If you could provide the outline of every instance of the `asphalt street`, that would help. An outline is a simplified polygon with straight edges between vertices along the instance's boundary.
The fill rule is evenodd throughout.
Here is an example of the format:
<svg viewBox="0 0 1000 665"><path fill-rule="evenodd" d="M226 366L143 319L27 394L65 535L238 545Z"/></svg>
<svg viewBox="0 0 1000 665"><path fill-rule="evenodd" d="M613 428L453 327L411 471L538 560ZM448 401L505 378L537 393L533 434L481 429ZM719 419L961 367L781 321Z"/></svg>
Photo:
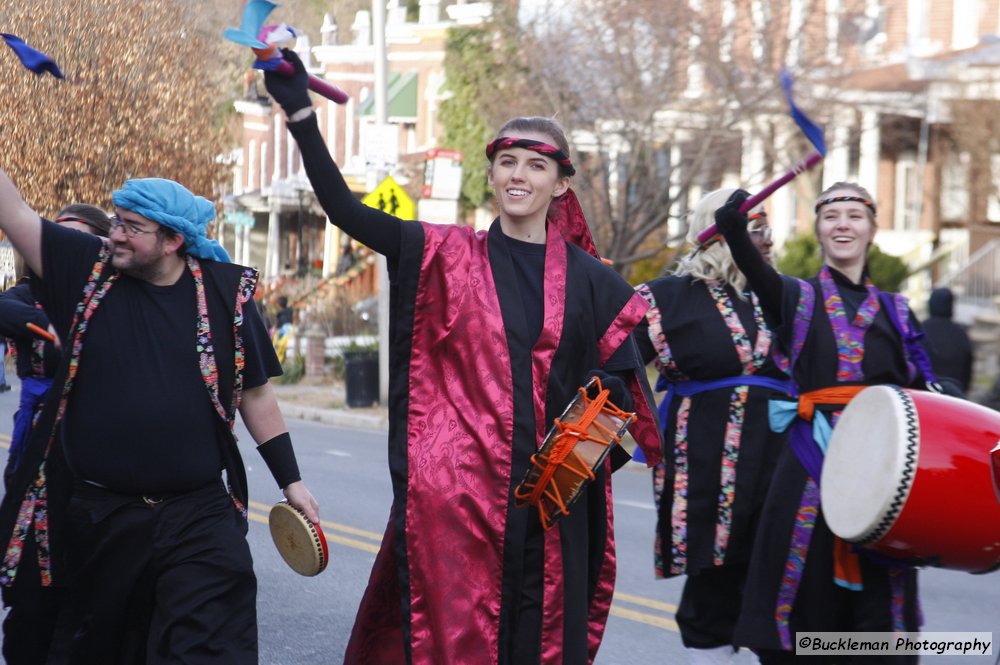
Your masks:
<svg viewBox="0 0 1000 665"><path fill-rule="evenodd" d="M384 432L344 427L288 418L304 479L321 504L322 525L330 546L331 562L326 571L312 579L297 575L279 558L267 528L267 512L282 497L241 424L238 428L251 491L249 538L254 555L258 582L260 661L263 665L324 665L340 663L387 519L391 499ZM655 581L652 570L652 551L654 516L649 473L634 463L614 475L614 484L619 573L611 615L596 665L652 665L687 662L674 619L683 579ZM1000 636L1000 576L929 569L921 573L924 631L985 631ZM995 662L996 656L978 657L923 657L929 665L970 665ZM19 396L16 390L0 395L0 422L9 422ZM0 428L0 447L9 444L9 428ZM745 651L736 658L739 664L751 662Z"/></svg>

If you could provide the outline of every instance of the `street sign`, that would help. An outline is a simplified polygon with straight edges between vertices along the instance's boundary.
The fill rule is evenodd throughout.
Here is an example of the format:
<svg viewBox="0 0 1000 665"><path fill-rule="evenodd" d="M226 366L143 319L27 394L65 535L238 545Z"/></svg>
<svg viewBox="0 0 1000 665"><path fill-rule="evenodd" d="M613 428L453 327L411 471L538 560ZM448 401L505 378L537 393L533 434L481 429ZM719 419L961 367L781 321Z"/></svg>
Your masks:
<svg viewBox="0 0 1000 665"><path fill-rule="evenodd" d="M458 200L461 192L462 180L462 163L463 153L459 151L442 149L433 149L425 153L425 180L422 195L423 199L429 198L451 200Z"/></svg>
<svg viewBox="0 0 1000 665"><path fill-rule="evenodd" d="M395 124L370 124L363 127L362 147L366 168L370 170L390 170L397 165L399 158L399 126Z"/></svg>
<svg viewBox="0 0 1000 665"><path fill-rule="evenodd" d="M414 220L416 211L414 202L390 175L388 176L370 193L361 200L364 204L383 211L405 220Z"/></svg>
<svg viewBox="0 0 1000 665"><path fill-rule="evenodd" d="M255 219L253 215L244 211L226 212L223 219L224 223L240 227L246 227L253 228L255 225Z"/></svg>

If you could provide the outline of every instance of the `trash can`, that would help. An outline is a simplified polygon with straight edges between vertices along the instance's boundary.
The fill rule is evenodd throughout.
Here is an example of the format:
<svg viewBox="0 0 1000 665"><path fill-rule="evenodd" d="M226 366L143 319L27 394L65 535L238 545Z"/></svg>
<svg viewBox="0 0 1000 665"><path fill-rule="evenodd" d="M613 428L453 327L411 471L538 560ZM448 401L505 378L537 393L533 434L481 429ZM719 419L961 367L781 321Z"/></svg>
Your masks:
<svg viewBox="0 0 1000 665"><path fill-rule="evenodd" d="M357 408L369 407L378 401L379 391L379 376L378 351L344 351L346 402L348 407Z"/></svg>

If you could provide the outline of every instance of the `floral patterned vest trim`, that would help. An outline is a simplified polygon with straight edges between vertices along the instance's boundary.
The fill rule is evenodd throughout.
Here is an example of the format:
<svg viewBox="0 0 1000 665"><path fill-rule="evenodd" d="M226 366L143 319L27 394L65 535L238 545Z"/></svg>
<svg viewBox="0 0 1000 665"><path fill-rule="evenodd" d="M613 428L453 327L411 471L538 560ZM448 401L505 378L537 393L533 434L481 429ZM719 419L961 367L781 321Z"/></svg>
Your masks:
<svg viewBox="0 0 1000 665"><path fill-rule="evenodd" d="M848 322L842 299L828 267L824 266L818 275L824 299L824 306L835 336L838 350L838 361L837 380L841 382L864 380L862 365L864 354L864 336L872 324L880 308L878 291L867 275L864 280L864 285L869 294L858 309L853 321Z"/></svg>
<svg viewBox="0 0 1000 665"><path fill-rule="evenodd" d="M715 302L718 310L729 328L734 346L743 367L743 374L754 374L762 366L766 359L771 345L772 335L770 329L764 324L763 313L756 294L751 293L754 320L757 330L756 344L752 346L745 329L737 314L730 297L722 284L717 281L707 281L706 285L710 294Z"/></svg>
<svg viewBox="0 0 1000 665"><path fill-rule="evenodd" d="M40 378L45 376L45 369L44 362L46 341L40 337L36 337L32 340L30 358L31 376ZM40 311L44 308L36 301L34 304L35 309Z"/></svg>
<svg viewBox="0 0 1000 665"><path fill-rule="evenodd" d="M669 344L663 331L662 322L662 313L657 305L655 297L648 285L644 283L636 287L636 291L650 304L650 308L647 312L646 316L648 324L648 335L657 353L654 364L658 371L671 382L685 381L689 378L680 371L673 359Z"/></svg>
<svg viewBox="0 0 1000 665"><path fill-rule="evenodd" d="M673 467L674 477L671 508L671 541L669 545L669 558L659 528L654 545L654 572L659 578L687 573L688 555L687 549L689 468L688 439L687 430L692 398L685 396L677 410L675 431L672 443L674 455ZM731 394L720 469L720 479L713 558L713 565L720 566L724 564L732 527L736 469L749 390L747 385L735 386ZM758 299L752 294L753 315L757 330L756 342L752 343L724 285L718 281L706 281L705 285L728 329L742 368L742 375L754 375L766 361L771 346L772 334L766 326ZM663 378L674 384L690 381L674 362L662 324L662 314L649 287L643 283L636 290L652 305L646 316L649 323L649 336L657 352L656 365ZM654 500L658 510L665 487L666 466L662 463L654 468ZM665 402L671 398L672 392L668 392ZM664 435L670 429L665 426Z"/></svg>

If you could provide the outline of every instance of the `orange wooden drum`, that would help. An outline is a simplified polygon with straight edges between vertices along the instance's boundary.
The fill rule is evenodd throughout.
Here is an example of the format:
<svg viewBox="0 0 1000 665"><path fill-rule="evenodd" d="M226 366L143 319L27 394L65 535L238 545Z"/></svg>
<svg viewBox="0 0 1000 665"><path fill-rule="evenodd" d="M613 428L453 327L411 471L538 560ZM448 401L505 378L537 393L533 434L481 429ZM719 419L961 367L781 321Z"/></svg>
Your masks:
<svg viewBox="0 0 1000 665"><path fill-rule="evenodd" d="M1000 413L964 400L929 392L905 390L894 386L872 386L861 391L845 408L833 432L826 455L821 481L822 512L831 530L845 540L862 544L882 554L911 563L972 572L987 572L1000 566L1000 507L991 485L990 451L1000 440Z"/></svg>
<svg viewBox="0 0 1000 665"><path fill-rule="evenodd" d="M604 461L612 446L618 442L636 414L623 411L608 400L609 391L603 388L599 379L595 378L580 390L551 428L538 451L531 459L531 466L522 482L515 490L515 505L521 507L527 505L538 506L541 524L546 530L552 527L560 518L569 514L569 507L578 497L585 484L596 477L594 472ZM596 389L596 397L590 397L591 389Z"/></svg>

